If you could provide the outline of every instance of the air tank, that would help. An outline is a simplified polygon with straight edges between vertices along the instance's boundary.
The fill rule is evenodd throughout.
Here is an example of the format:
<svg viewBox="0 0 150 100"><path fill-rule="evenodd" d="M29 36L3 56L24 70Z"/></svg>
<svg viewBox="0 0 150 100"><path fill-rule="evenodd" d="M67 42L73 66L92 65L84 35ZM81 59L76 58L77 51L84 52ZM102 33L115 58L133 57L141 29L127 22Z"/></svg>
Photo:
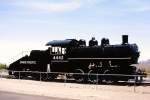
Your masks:
<svg viewBox="0 0 150 100"><path fill-rule="evenodd" d="M104 46L109 45L109 39L107 38L102 38L101 42L101 46Z"/></svg>
<svg viewBox="0 0 150 100"><path fill-rule="evenodd" d="M89 46L97 46L98 45L98 41L94 39L96 38L95 37L91 37L93 38L89 41Z"/></svg>
<svg viewBox="0 0 150 100"><path fill-rule="evenodd" d="M86 46L86 41L84 39L80 39L79 42L79 46Z"/></svg>

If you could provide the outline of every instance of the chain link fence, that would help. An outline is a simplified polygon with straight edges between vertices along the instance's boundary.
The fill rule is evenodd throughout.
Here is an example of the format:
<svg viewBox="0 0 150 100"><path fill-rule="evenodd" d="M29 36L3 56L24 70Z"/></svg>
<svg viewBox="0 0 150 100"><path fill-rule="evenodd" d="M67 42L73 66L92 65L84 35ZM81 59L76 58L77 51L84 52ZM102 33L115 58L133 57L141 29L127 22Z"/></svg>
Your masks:
<svg viewBox="0 0 150 100"><path fill-rule="evenodd" d="M107 85L118 86L123 86L132 87L133 91L136 92L141 91L140 89L142 87L150 86L150 74L146 75L133 75L115 74L101 74L77 73L71 73L53 72L47 72L29 71L16 71L0 70L0 78L10 78L25 79L35 79L39 81L43 81L58 82L63 82L65 86L69 86L70 85L66 83L75 83L80 82L78 83L83 83L84 78L86 78L86 82L83 86L86 88L92 88L94 87L96 89L103 89L107 87ZM120 81L120 80L116 82L113 80L110 79L112 78L117 79L126 78L130 78L130 80L122 81ZM8 74L10 72L14 74L15 72L15 77ZM145 90L147 91L142 91L142 92L150 93L150 90ZM75 76L74 77L76 76L77 81L73 78L71 77ZM102 80L104 77L103 82L99 80ZM87 82L88 79L88 84L86 84ZM50 76L54 76L53 78ZM29 77L26 77L27 76ZM34 75L34 78L33 77ZM54 78L56 79L53 79Z"/></svg>

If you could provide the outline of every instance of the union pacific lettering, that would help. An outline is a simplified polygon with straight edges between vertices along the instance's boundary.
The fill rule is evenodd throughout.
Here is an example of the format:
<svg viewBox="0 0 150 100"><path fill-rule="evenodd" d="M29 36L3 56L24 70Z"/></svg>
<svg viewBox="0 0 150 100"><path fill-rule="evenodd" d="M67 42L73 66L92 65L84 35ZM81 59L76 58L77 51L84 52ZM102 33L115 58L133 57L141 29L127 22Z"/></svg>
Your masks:
<svg viewBox="0 0 150 100"><path fill-rule="evenodd" d="M20 61L20 64L36 64L36 61Z"/></svg>

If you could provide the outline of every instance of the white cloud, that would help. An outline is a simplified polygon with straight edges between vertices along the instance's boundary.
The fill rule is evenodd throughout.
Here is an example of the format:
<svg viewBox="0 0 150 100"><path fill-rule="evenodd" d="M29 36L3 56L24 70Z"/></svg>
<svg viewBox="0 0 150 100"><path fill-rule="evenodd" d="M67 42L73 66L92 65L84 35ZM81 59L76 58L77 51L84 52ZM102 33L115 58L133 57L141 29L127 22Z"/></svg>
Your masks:
<svg viewBox="0 0 150 100"><path fill-rule="evenodd" d="M11 2L12 5L15 6L25 9L27 9L33 11L37 11L52 12L62 12L73 11L79 9L82 5L82 3L78 0L69 0L62 2L53 2L45 0L46 1L40 0L25 0L27 1L23 0L21 1L15 0L13 3Z"/></svg>
<svg viewBox="0 0 150 100"><path fill-rule="evenodd" d="M96 2L96 5L93 5L97 7L96 8L95 10L97 14L107 16L126 16L132 14L138 13L139 14L147 13L147 15L150 11L150 1L148 0L103 0L100 2Z"/></svg>
<svg viewBox="0 0 150 100"><path fill-rule="evenodd" d="M98 8L102 8L102 10L108 10L108 9L115 13L116 8L117 9L119 14L121 11L122 13L131 12L141 12L150 11L150 4L149 0L112 0L114 1L110 0L2 0L1 3L6 3L11 4L18 7L32 11L52 12L65 12L78 10L83 7L91 7L92 9L91 5L94 6L98 6ZM101 12L101 9L97 9L100 10ZM97 4L99 5L94 5ZM105 11L108 12L110 11Z"/></svg>
<svg viewBox="0 0 150 100"><path fill-rule="evenodd" d="M150 11L150 5L149 7L150 3L148 0L123 0L120 2L122 6L123 4L126 8L126 11L133 12L143 12Z"/></svg>
<svg viewBox="0 0 150 100"><path fill-rule="evenodd" d="M51 12L59 12L72 11L80 8L81 6L80 2L70 2L56 3L42 2L32 2L26 6L30 7L31 9L38 10L39 10Z"/></svg>
<svg viewBox="0 0 150 100"><path fill-rule="evenodd" d="M16 7L18 7L22 9L26 9L32 11L53 12L63 12L74 11L79 9L83 7L87 7L93 5L97 3L100 3L105 1L105 2L109 0L62 0L56 1L58 0L54 1L56 0L4 0L6 1L2 1L8 4L12 5Z"/></svg>

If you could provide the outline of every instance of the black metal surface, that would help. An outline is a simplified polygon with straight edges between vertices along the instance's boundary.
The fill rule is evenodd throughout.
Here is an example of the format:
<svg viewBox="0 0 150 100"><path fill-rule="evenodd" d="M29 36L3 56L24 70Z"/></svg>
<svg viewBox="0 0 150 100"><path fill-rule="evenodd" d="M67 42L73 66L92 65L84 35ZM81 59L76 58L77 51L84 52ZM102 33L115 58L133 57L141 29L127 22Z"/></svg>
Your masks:
<svg viewBox="0 0 150 100"><path fill-rule="evenodd" d="M46 46L59 46L63 47L74 46L78 46L77 40L73 39L68 39L64 40L54 40L47 43Z"/></svg>
<svg viewBox="0 0 150 100"><path fill-rule="evenodd" d="M112 45L109 44L109 39L105 38L102 39L102 41L101 45L98 45L98 42L93 38L90 42L90 46L86 46L86 42L84 40L80 40L78 41L74 39L59 40L55 40L47 43L48 44L45 45L50 46L47 50L35 50L31 51L30 55L28 56L23 57L20 59L14 62L9 66L9 70L20 71L38 71L45 72L49 71L54 72L62 72L75 73L76 70L81 70L86 73L89 73L92 69L92 73L107 74L127 74L131 75L136 74L136 67L130 65L135 64L137 64L139 56L138 46L135 44L129 44L128 41L128 36L124 34L123 38L123 42L122 44ZM132 79L134 77L130 77L126 78L121 80L124 80ZM116 81L114 77L109 78L109 80L111 80ZM52 78L56 77L57 76L52 76ZM55 50L53 52L52 48L53 49ZM66 53L62 53L62 51L64 52ZM16 75L17 77L17 74L13 74ZM36 75L33 76L37 77ZM101 79L105 79L105 76L104 78ZM87 80L86 77L85 80ZM66 49L61 49L64 48ZM47 67L49 66L50 68ZM121 79L120 77L119 80Z"/></svg>

